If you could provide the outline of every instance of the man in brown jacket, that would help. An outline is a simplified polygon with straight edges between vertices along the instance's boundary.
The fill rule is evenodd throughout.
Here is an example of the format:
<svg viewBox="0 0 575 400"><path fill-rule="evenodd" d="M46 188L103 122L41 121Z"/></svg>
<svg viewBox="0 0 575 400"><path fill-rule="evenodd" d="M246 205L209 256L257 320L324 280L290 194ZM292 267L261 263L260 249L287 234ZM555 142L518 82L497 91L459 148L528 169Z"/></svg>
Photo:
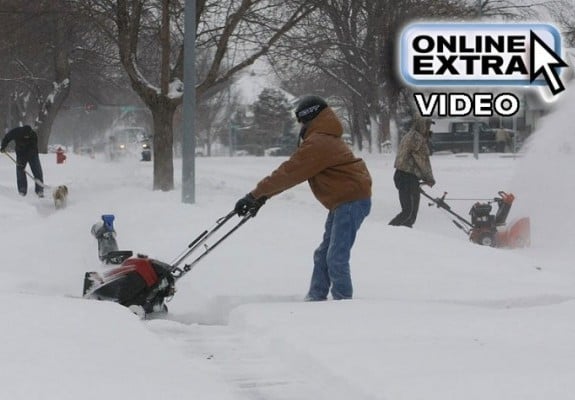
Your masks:
<svg viewBox="0 0 575 400"><path fill-rule="evenodd" d="M401 208L401 212L390 221L389 225L412 227L415 222L418 212L420 197L420 181L432 187L435 183L429 158L430 154L429 150L428 141L430 134L430 126L433 122L431 119L423 118L418 114L416 114L410 130L401 140L399 146L398 151L394 165L396 169L394 176L394 182L399 194Z"/></svg>
<svg viewBox="0 0 575 400"><path fill-rule="evenodd" d="M351 250L358 230L365 217L369 214L371 206L371 177L363 160L354 156L351 150L341 138L343 131L341 122L324 100L317 96L306 96L298 104L295 117L302 126L300 133L301 143L292 156L268 176L261 180L253 190L236 203L235 210L240 217L247 214L254 216L267 199L307 180L313 193L320 203L329 210L322 242L314 253L314 267L309 291L305 298L306 301L315 301L326 300L330 289L333 299L351 299L353 293L349 263Z"/></svg>

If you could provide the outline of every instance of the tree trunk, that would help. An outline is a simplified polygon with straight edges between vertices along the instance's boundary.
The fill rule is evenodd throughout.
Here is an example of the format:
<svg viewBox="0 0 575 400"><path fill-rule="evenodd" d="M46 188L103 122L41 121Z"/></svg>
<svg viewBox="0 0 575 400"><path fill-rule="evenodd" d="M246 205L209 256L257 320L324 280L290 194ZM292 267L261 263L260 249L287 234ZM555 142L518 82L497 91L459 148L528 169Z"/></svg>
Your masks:
<svg viewBox="0 0 575 400"><path fill-rule="evenodd" d="M391 122L390 114L388 110L382 110L379 115L380 129L380 138L379 142L380 148L383 143L390 141L391 136L390 132L391 132L390 126Z"/></svg>
<svg viewBox="0 0 575 400"><path fill-rule="evenodd" d="M36 123L39 139L38 145L40 153L46 153L53 123L62 105L70 93L70 86L71 70L68 50L66 44L68 29L66 21L61 18L55 17L55 34L54 67L54 79L52 91L46 96L41 107Z"/></svg>
<svg viewBox="0 0 575 400"><path fill-rule="evenodd" d="M350 125L352 136L355 143L359 151L363 151L363 131L361 128L362 121L361 120L361 113L357 109L356 103L354 101L351 106Z"/></svg>
<svg viewBox="0 0 575 400"><path fill-rule="evenodd" d="M152 113L154 127L153 148L154 163L153 168L153 190L170 191L174 189L173 145L173 119L176 108L169 99L161 96L157 98L157 103L149 106Z"/></svg>
<svg viewBox="0 0 575 400"><path fill-rule="evenodd" d="M69 81L67 78L64 82L54 83L55 87L54 91L45 99L36 122L36 127L38 135L38 148L40 153L47 153L47 149L53 123L57 116L62 105L68 96L70 89Z"/></svg>
<svg viewBox="0 0 575 400"><path fill-rule="evenodd" d="M212 132L212 128L210 127L211 128L207 129L206 142L206 156L211 157L212 138L213 133Z"/></svg>
<svg viewBox="0 0 575 400"><path fill-rule="evenodd" d="M372 111L369 111L370 129L370 133L369 152L372 153L373 151L373 147L375 146L378 152L381 152L381 148L379 140L380 128L380 124L377 117L376 113Z"/></svg>

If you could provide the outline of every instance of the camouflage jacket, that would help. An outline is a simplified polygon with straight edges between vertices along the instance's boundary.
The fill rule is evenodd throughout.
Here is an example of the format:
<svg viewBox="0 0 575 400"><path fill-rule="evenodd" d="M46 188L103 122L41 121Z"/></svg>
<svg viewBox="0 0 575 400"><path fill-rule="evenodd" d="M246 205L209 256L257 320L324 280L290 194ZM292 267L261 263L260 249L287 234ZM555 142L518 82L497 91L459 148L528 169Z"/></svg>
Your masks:
<svg viewBox="0 0 575 400"><path fill-rule="evenodd" d="M430 155L427 139L417 131L412 129L404 136L400 142L398 152L395 161L394 167L399 170L416 175L420 179L428 183L434 184L435 183L429 157Z"/></svg>

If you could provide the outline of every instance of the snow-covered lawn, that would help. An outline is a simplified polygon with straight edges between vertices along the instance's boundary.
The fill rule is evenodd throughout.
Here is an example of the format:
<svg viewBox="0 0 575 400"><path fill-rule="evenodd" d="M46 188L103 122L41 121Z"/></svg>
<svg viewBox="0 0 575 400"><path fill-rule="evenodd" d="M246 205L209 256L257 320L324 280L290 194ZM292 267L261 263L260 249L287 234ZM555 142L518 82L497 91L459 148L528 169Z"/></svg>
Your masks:
<svg viewBox="0 0 575 400"><path fill-rule="evenodd" d="M119 245L170 263L198 234L232 209L234 203L283 160L275 157L200 158L196 160L196 204L182 204L179 171L175 192L152 192L152 165L132 159L114 163L69 154L65 165L56 165L53 153L41 156L47 184L66 184L70 187L69 208L55 212L50 199L21 198L16 194L14 165L7 159L0 159L1 320L0 341L0 391L2 399L245 399L332 399L454 400L569 399L575 391L575 317L575 271L570 250L575 247L575 219L573 215L575 142L568 109L543 125L528 153L520 157L434 155L432 162L438 184L427 192L436 197L448 191L448 198L493 198L499 190L512 191L517 198L508 220L528 215L532 220L532 248L515 250L487 248L472 244L451 222L448 214L423 200L415 229L389 227L387 223L400 209L392 181L393 155L363 154L374 177L373 211L361 228L351 261L355 295L354 301L302 303L311 274L312 254L321 237L326 212L314 199L305 183L270 200L258 214L179 281L167 318L143 321L117 304L80 300L84 271L104 271L97 258L97 246L89 228L105 213L115 213ZM447 202L464 217L474 201Z"/></svg>

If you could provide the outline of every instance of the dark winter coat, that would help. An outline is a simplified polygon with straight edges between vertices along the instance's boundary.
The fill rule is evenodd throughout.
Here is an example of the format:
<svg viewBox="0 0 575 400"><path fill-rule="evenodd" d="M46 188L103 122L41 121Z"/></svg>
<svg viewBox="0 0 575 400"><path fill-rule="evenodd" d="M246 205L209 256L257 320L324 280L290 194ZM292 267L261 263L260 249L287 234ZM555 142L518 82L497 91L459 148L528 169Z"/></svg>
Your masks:
<svg viewBox="0 0 575 400"><path fill-rule="evenodd" d="M38 153L38 138L36 133L30 126L26 125L21 127L17 127L9 131L4 137L0 145L0 150L5 150L8 145L11 141L15 141L15 150L17 155L30 155Z"/></svg>
<svg viewBox="0 0 575 400"><path fill-rule="evenodd" d="M293 155L268 176L260 181L251 193L256 199L264 196L270 197L307 180L313 193L320 203L330 210L337 208L341 204L357 200L371 198L371 178L366 165L362 159L355 157L348 145L341 138L343 129L340 121L331 108L328 107L321 111L316 118L309 122L306 126L302 142Z"/></svg>

